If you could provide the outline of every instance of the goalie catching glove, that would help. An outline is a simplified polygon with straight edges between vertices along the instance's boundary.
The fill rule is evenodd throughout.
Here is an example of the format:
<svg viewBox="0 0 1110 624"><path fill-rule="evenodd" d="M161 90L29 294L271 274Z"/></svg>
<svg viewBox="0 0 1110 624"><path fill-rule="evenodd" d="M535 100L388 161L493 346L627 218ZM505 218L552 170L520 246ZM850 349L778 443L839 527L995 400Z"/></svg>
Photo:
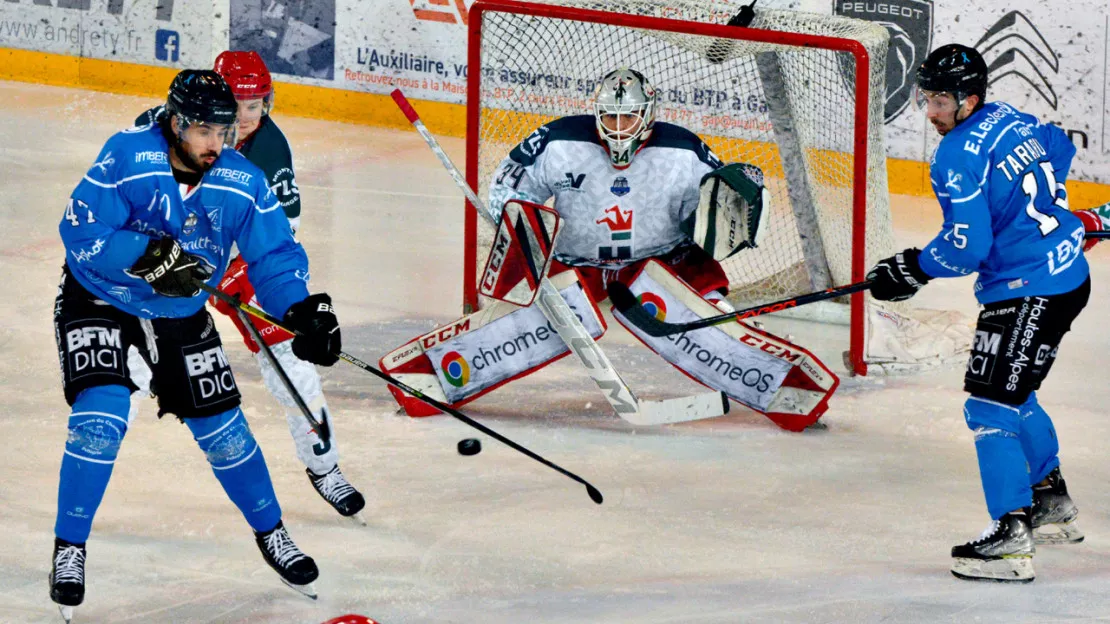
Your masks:
<svg viewBox="0 0 1110 624"><path fill-rule="evenodd" d="M701 180L699 206L686 226L693 240L716 260L723 260L746 248L757 247L769 213L769 196L763 184L763 173L759 168L749 164L733 163L706 174Z"/></svg>

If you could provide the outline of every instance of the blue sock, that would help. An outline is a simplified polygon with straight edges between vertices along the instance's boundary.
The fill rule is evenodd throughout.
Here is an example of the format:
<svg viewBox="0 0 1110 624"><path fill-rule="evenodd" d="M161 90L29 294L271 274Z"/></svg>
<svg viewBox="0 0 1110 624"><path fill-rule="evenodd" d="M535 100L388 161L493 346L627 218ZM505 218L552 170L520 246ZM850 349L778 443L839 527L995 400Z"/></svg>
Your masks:
<svg viewBox="0 0 1110 624"><path fill-rule="evenodd" d="M240 510L253 530L261 532L273 529L281 519L281 512L262 453L250 430L244 415L238 407L221 414L209 417L184 419L198 444L206 456L217 478L230 499Z"/></svg>
<svg viewBox="0 0 1110 624"><path fill-rule="evenodd" d="M1032 504L1032 496L1026 459L1018 433L1020 429L1020 413L1019 408L971 396L966 402L964 412L968 426L975 434L975 442L982 484L991 519L997 519L1009 512Z"/></svg>
<svg viewBox="0 0 1110 624"><path fill-rule="evenodd" d="M68 436L61 465L55 535L63 540L80 544L87 541L95 514L104 496L122 440L127 432L130 392L125 386L111 385L94 387L82 391L74 402L68 424Z"/></svg>
<svg viewBox="0 0 1110 624"><path fill-rule="evenodd" d="M1036 393L1032 393L1029 398L1020 408L1021 424L1020 439L1029 467L1031 484L1037 484L1061 464L1058 457L1059 444L1052 420L1037 401Z"/></svg>

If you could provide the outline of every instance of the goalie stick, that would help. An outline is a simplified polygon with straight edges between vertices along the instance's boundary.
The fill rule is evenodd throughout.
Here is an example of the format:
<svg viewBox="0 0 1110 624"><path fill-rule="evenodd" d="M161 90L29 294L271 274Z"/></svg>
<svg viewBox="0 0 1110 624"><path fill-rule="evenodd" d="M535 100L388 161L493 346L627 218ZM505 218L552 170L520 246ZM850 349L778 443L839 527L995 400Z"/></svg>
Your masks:
<svg viewBox="0 0 1110 624"><path fill-rule="evenodd" d="M676 334L778 311L820 301L831 299L869 289L871 285L871 281L864 281L843 286L801 295L724 314L684 323L669 323L659 320L642 306L637 298L626 285L616 282L610 283L608 287L609 296L615 307L632 323L648 335L659 337Z"/></svg>
<svg viewBox="0 0 1110 624"><path fill-rule="evenodd" d="M602 504L603 496L598 489L577 475L548 460L458 411L428 396L387 374L375 368L356 357L340 351L339 358L360 368L384 381L448 414L525 455L585 486L589 496L596 504ZM198 282L199 287L209 294L229 304L242 313L250 314L294 335L301 334L282 325L280 320L262 310L245 303L202 282ZM253 328L252 323L247 324Z"/></svg>
<svg viewBox="0 0 1110 624"><path fill-rule="evenodd" d="M618 415L631 424L641 426L655 425L716 417L729 413L729 402L725 393L715 392L663 400L639 400L620 376L610 361L548 279L544 277L541 282L536 300L538 306L567 346L578 358ZM390 93L394 101L444 166L473 208L489 222L496 226L498 218L490 212L425 126L412 106L399 88Z"/></svg>

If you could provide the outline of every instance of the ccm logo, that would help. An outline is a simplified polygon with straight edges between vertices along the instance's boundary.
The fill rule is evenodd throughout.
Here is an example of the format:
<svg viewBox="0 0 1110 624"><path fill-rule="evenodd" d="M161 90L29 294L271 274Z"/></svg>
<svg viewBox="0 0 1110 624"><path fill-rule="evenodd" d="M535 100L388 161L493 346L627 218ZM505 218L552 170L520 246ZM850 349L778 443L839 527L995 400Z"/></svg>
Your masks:
<svg viewBox="0 0 1110 624"><path fill-rule="evenodd" d="M508 248L511 243L511 239L503 229L499 229L497 238L491 250L486 272L483 278L482 285L483 294L488 294L492 293L505 260Z"/></svg>
<svg viewBox="0 0 1110 624"><path fill-rule="evenodd" d="M468 318L459 322L452 326L446 326L430 333L420 338L422 346L426 349L431 347L440 342L445 341L453 337L469 331L470 327L470 319Z"/></svg>
<svg viewBox="0 0 1110 624"><path fill-rule="evenodd" d="M746 334L740 338L740 342L756 348L780 359L793 363L802 358L804 354L792 351L776 344L768 342L761 338L750 334Z"/></svg>

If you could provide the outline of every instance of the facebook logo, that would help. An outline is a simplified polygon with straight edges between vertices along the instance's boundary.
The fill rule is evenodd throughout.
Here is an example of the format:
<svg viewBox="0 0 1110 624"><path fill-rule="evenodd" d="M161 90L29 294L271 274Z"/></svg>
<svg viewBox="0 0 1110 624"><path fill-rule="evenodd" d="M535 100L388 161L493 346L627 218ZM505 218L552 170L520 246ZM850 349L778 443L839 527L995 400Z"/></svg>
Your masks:
<svg viewBox="0 0 1110 624"><path fill-rule="evenodd" d="M155 55L156 59L162 61L177 62L179 59L179 35L176 31L161 29L157 29L155 37Z"/></svg>

